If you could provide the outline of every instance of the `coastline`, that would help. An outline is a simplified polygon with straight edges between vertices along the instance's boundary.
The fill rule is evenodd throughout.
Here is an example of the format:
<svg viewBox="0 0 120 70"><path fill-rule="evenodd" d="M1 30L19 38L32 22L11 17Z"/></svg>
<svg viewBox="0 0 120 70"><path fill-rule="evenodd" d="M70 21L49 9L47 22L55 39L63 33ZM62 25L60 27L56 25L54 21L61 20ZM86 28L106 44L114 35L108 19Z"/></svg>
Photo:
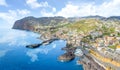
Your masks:
<svg viewBox="0 0 120 70"><path fill-rule="evenodd" d="M111 25L110 23L108 28L108 22L109 24L110 20L104 20L88 18L89 19L79 19L81 20L74 22L76 23L67 23L59 24L52 26L48 24L49 25L45 25L33 26L34 27L29 29L29 30L37 33L41 35L39 38L40 39L44 42L40 44L38 44L28 45L28 48L36 48L43 44L48 45L53 42L52 39L65 40L66 42L66 46L63 48L60 49L65 51L65 53L64 53L57 58L61 61L70 61L74 59L76 57L82 58L80 62L83 66L84 70L90 70L88 69L95 70L99 70L99 69L96 68L100 68L100 70L107 70L106 69L110 70L115 69L115 70L119 70L120 66L120 59L116 56L120 56L118 52L119 52L120 42L120 32L118 32L118 27L115 26L120 25L115 21L112 21ZM117 25L113 26L114 25L112 24L116 22L116 24ZM95 59L99 59L101 62L100 64L98 60Z"/></svg>
<svg viewBox="0 0 120 70"><path fill-rule="evenodd" d="M87 55L87 57L86 56L81 56L79 57L80 59L81 57L83 58L83 60L84 60L84 58L87 58L89 61L91 61L92 63L89 63L87 64L87 61L82 61L80 60L80 63L79 60L75 62L79 64L82 64L84 70L96 70L97 69L97 70L104 70L107 69L95 60L94 60L94 58L91 57L90 54L83 53L84 55ZM67 42L66 47L60 49L66 51L67 52L61 55L58 58L59 61L61 61L61 62L68 62L68 61L71 61L74 60L74 58L76 57L74 53L75 53L75 50L77 49L77 47L73 47L73 44L71 44L71 43ZM41 37L37 39L41 39L41 38L44 39L43 42L41 44L47 41L49 42L49 40L51 40L52 39L52 35L46 36L49 37L49 39L46 39ZM59 37L59 39L58 40L63 40L62 36L61 38ZM67 41L67 39L63 39ZM43 37L46 35L43 35ZM48 43L47 45L51 43ZM81 50L84 48L81 48ZM99 67L99 69L96 68ZM80 44L79 46L81 46ZM91 66L89 64L91 64ZM73 54L71 55L71 54ZM47 33L46 33L47 34ZM82 51L83 52L83 51ZM73 56L72 56L73 55ZM95 66L94 65L95 65Z"/></svg>

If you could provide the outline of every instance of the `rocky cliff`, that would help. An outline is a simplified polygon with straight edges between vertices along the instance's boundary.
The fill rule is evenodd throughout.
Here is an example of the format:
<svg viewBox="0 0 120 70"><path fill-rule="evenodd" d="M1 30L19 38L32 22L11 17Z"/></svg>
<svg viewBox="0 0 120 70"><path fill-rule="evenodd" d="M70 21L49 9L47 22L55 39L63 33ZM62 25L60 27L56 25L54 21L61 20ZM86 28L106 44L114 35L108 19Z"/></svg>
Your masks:
<svg viewBox="0 0 120 70"><path fill-rule="evenodd" d="M17 20L14 24L13 29L17 29L26 30L34 31L34 30L37 26L39 29L42 25L42 27L45 26L55 26L60 25L66 23L75 23L75 22L80 20L83 19L96 19L105 21L110 20L108 21L113 21L120 20L120 17L118 16L114 16L108 17L108 18L96 15L97 16L93 16L79 17L73 17L65 18L60 16L52 17L44 17L36 18L31 16L23 18L24 19Z"/></svg>
<svg viewBox="0 0 120 70"><path fill-rule="evenodd" d="M57 58L61 61L69 61L73 60L76 56L76 54L75 56L76 50L81 49L82 51L82 56L80 51L76 52L79 53L81 55L76 57L80 57L80 58L77 62L78 64L82 64L84 68L84 70L119 70L120 64L119 60L115 60L117 59L110 56L119 55L119 53L114 53L117 51L111 51L116 49L111 48L111 45L116 48L114 45L118 45L119 41L120 33L119 29L120 21L119 16L114 16L106 18L107 17L97 16L89 16L85 17L72 17L68 18L60 17L40 17L42 18L27 17L20 20L17 20L14 25L13 28L16 29L33 30L31 31L37 32L41 34L41 35L39 38L44 41L43 42L42 44L38 44L28 45L25 47L32 48L36 48L43 44L45 45L46 43L48 44L54 41L52 40L55 39L59 39L66 40L66 47L61 49L66 51L66 52ZM102 53L104 52L107 52L111 55L106 57L106 53ZM108 42L106 45L106 41ZM98 48L102 48L101 50ZM114 54L110 53L113 52ZM109 63L110 65L107 64ZM34 29L35 27L35 31ZM109 46L106 46L107 45ZM111 49L113 50L110 50Z"/></svg>
<svg viewBox="0 0 120 70"><path fill-rule="evenodd" d="M37 18L30 16L28 17L26 17L22 19L18 20L14 23L13 29L17 29L28 30L32 30L33 31L35 26L47 26L45 25L49 26L47 25L52 26L53 26L57 25L61 23L68 23L68 20L66 18L58 16L56 17L45 17Z"/></svg>

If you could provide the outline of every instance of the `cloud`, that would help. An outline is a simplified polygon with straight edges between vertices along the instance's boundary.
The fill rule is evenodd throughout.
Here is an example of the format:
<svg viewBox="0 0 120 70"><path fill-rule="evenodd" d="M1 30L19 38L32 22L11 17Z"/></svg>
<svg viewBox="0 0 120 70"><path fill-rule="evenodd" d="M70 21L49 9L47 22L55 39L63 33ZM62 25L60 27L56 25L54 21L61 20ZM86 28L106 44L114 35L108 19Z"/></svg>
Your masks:
<svg viewBox="0 0 120 70"><path fill-rule="evenodd" d="M14 47L15 45L16 47L19 46L25 46L31 43L31 41L27 41L27 39L32 37L33 39L38 36L37 35L37 34L32 33L28 33L23 31L9 30L4 30L3 33L1 29L0 31L2 35L0 40L0 44L5 43L9 46L13 47L12 46ZM28 35L29 35L29 36L28 37ZM32 43L33 43L33 42L32 41Z"/></svg>
<svg viewBox="0 0 120 70"><path fill-rule="evenodd" d="M12 10L8 10L8 12L0 12L0 19L3 19L1 20L5 22L4 26L1 26L0 27L6 27L7 29L7 27L11 28L12 25L17 18L17 13L16 12ZM4 23L0 24L2 25Z"/></svg>
<svg viewBox="0 0 120 70"><path fill-rule="evenodd" d="M8 12L0 12L0 19L1 19L7 23L6 26L7 27L11 28L13 24L15 21L15 20L20 19L20 18L25 16L31 13L30 12L30 11L26 9L19 9L15 10L8 10ZM2 27L3 27L3 26L2 25Z"/></svg>
<svg viewBox="0 0 120 70"><path fill-rule="evenodd" d="M53 48L56 48L56 44L53 44Z"/></svg>
<svg viewBox="0 0 120 70"><path fill-rule="evenodd" d="M40 11L42 12L40 12L42 16L48 16L46 17L54 16L56 15L52 12L48 12L44 9L42 10Z"/></svg>
<svg viewBox="0 0 120 70"><path fill-rule="evenodd" d="M31 56L31 61L34 62L38 60L38 53L47 54L48 54L48 53L50 49L44 48L37 48L39 49L30 50L26 53L30 58Z"/></svg>
<svg viewBox="0 0 120 70"><path fill-rule="evenodd" d="M44 1L46 2L39 2L36 0L26 0L26 4L33 9L43 7L49 7L48 2Z"/></svg>
<svg viewBox="0 0 120 70"><path fill-rule="evenodd" d="M30 13L30 11L26 9L20 10L21 9L17 9L18 14L23 15L31 14Z"/></svg>
<svg viewBox="0 0 120 70"><path fill-rule="evenodd" d="M112 16L112 15L116 16L120 15L119 11L120 13L120 0L112 0L108 2L105 2L101 5L97 7L97 5L95 9L96 9L96 14L99 14L103 16Z"/></svg>
<svg viewBox="0 0 120 70"><path fill-rule="evenodd" d="M30 58L31 56L31 61L34 62L37 60L38 60L38 56L36 55L38 52L33 53L30 51L28 51L27 54Z"/></svg>
<svg viewBox="0 0 120 70"><path fill-rule="evenodd" d="M73 5L70 3L68 4L63 8L62 7L61 11L57 12L56 15L59 16L69 17L73 16L71 17L82 16L91 15L91 13L94 14L94 10L91 9L95 9L91 6L93 6L93 4L89 4L77 5Z"/></svg>
<svg viewBox="0 0 120 70"><path fill-rule="evenodd" d="M0 50L0 57L4 57L9 50L8 49L6 50Z"/></svg>
<svg viewBox="0 0 120 70"><path fill-rule="evenodd" d="M0 12L0 18L8 22L8 23L14 20L17 16L17 12L13 10L8 10L8 12Z"/></svg>
<svg viewBox="0 0 120 70"><path fill-rule="evenodd" d="M0 6L8 6L5 0L0 0Z"/></svg>
<svg viewBox="0 0 120 70"><path fill-rule="evenodd" d="M43 16L58 16L71 17L83 16L92 15L90 14L95 14L95 11L93 9L95 8L91 6L93 6L93 2L92 4L88 4L76 5L71 3L67 3L69 4L65 4L67 5L61 9L61 10L56 12L56 9L54 12L54 10L50 12L46 12L45 10L42 10L41 13Z"/></svg>
<svg viewBox="0 0 120 70"><path fill-rule="evenodd" d="M56 12L56 8L54 6L52 9L53 12Z"/></svg>
<svg viewBox="0 0 120 70"><path fill-rule="evenodd" d="M97 4L95 4L95 2L84 3L78 4L74 4L70 2L69 2L64 6L66 7L63 7L60 11L54 12L55 11L48 12L44 11L40 12L42 13L42 16L57 16L72 17L83 16L96 15L105 16L106 17L115 15L116 16L120 15L119 11L120 13L120 0L111 0L109 1L105 1L99 5Z"/></svg>
<svg viewBox="0 0 120 70"><path fill-rule="evenodd" d="M55 16L56 10L56 8L54 7L50 7L52 6L48 7L51 9L51 12L47 12L47 10L46 9L42 9L40 12L42 16L46 16L50 17L51 16Z"/></svg>
<svg viewBox="0 0 120 70"><path fill-rule="evenodd" d="M27 54L30 58L31 56L31 61L34 62L40 59L37 58L39 57L38 54L40 53L41 54L45 54L46 55L51 51L56 48L57 43L56 45L56 43L52 43L52 44L45 46L40 46L40 48L29 50L26 52L26 56Z"/></svg>

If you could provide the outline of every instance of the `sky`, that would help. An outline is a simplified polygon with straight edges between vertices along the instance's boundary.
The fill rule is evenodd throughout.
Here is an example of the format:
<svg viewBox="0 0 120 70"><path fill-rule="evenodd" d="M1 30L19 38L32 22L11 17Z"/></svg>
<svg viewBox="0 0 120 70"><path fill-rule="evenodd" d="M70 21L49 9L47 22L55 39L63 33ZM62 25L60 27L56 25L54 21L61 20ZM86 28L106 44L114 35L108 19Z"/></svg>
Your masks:
<svg viewBox="0 0 120 70"><path fill-rule="evenodd" d="M94 15L98 15L106 17L113 16L119 16L120 14L120 0L0 0L0 28L9 28L9 27L11 28L15 21L24 17L30 16L39 17L45 17L55 16L72 17L80 17Z"/></svg>

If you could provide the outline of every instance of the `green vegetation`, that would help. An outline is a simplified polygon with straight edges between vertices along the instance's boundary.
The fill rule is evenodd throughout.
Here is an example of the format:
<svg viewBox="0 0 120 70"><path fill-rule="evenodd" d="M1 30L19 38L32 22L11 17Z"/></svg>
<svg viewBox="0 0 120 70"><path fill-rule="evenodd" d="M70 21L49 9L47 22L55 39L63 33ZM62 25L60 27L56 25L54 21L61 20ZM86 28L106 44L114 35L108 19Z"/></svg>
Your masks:
<svg viewBox="0 0 120 70"><path fill-rule="evenodd" d="M81 42L88 43L90 43L90 38L86 36L87 37L82 38Z"/></svg>
<svg viewBox="0 0 120 70"><path fill-rule="evenodd" d="M117 37L120 37L120 33L116 34L119 36Z"/></svg>
<svg viewBox="0 0 120 70"><path fill-rule="evenodd" d="M112 49L116 49L116 45L110 45L112 46L107 46Z"/></svg>
<svg viewBox="0 0 120 70"><path fill-rule="evenodd" d="M85 19L81 20L72 24L68 25L67 27L72 30L78 29L77 30L77 32L82 32L87 33L91 31L92 30L96 29L97 28L96 24L98 21L99 20L92 19L88 19L84 20Z"/></svg>
<svg viewBox="0 0 120 70"><path fill-rule="evenodd" d="M115 28L113 27L109 27L109 28L105 26L102 26L102 29L103 35L109 35L115 32Z"/></svg>
<svg viewBox="0 0 120 70"><path fill-rule="evenodd" d="M52 34L58 31L58 29L53 29L51 32Z"/></svg>
<svg viewBox="0 0 120 70"><path fill-rule="evenodd" d="M62 28L70 24L69 23L58 25L54 27L50 27L54 29L50 30L52 34L53 33L54 33L58 31L60 27L61 28ZM62 32L66 34L68 32Z"/></svg>

